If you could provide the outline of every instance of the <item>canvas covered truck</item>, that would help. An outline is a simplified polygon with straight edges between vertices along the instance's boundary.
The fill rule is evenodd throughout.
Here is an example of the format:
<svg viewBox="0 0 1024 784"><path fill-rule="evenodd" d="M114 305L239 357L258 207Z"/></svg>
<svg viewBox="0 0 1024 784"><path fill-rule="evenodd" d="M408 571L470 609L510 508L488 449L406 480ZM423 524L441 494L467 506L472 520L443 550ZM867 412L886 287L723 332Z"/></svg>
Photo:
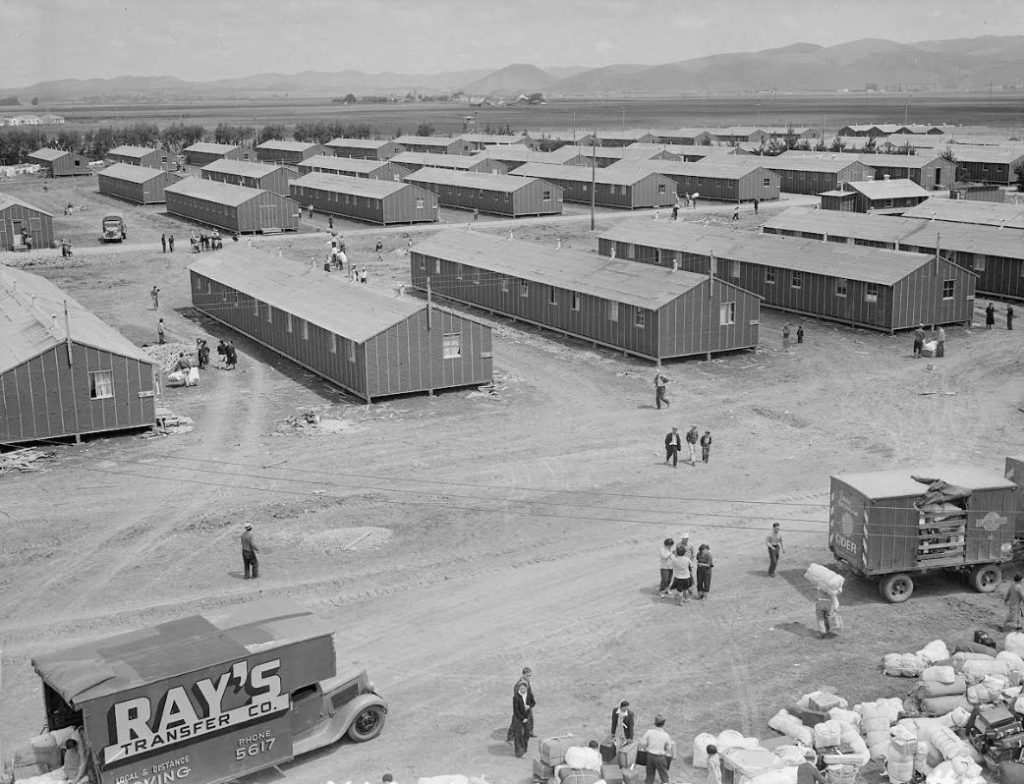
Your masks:
<svg viewBox="0 0 1024 784"><path fill-rule="evenodd" d="M941 466L912 470L896 470L840 474L831 477L829 547L836 559L849 565L855 573L878 581L880 595L893 604L908 600L914 589L914 578L930 572L945 571L964 576L977 591L993 592L1002 580L1001 564L1013 559L1018 487L998 472L967 466Z"/></svg>
<svg viewBox="0 0 1024 784"><path fill-rule="evenodd" d="M101 234L99 238L99 242L122 242L127 238L126 225L121 215L112 214L104 217L101 223Z"/></svg>
<svg viewBox="0 0 1024 784"><path fill-rule="evenodd" d="M98 784L215 784L275 765L338 741L345 735L358 742L375 738L383 728L387 707L360 666L337 670L332 631L307 611L288 601L267 599L224 611L213 611L39 656L31 662L41 680L48 733L33 740L30 748L15 754L15 775L29 773L24 764L35 754L37 774L61 762L60 748L68 736L76 737Z"/></svg>

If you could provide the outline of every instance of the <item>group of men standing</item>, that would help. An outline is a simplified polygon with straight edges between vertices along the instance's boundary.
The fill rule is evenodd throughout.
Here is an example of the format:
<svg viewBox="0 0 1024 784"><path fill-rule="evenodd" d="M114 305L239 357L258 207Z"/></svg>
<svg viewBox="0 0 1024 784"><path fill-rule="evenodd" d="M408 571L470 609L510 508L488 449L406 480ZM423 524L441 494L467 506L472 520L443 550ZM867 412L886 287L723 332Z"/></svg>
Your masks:
<svg viewBox="0 0 1024 784"><path fill-rule="evenodd" d="M702 463L708 463L712 444L712 438L710 430L706 430L703 435L700 435L696 425L692 425L683 438L680 435L677 427L672 427L671 432L665 436L665 463L677 467L679 454L682 449L682 444L685 440L689 454L688 462L692 466L696 466L696 446L700 443Z"/></svg>

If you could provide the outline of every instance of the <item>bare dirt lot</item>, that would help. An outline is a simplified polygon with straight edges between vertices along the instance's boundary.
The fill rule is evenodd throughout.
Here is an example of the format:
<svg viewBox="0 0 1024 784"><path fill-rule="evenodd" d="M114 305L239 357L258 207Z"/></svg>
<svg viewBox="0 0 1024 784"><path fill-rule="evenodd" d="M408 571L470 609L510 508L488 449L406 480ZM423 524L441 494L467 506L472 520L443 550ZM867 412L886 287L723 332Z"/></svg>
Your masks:
<svg viewBox="0 0 1024 784"><path fill-rule="evenodd" d="M244 339L237 373L210 369L196 388L163 389L161 404L194 420L193 431L160 439L116 437L57 447L58 460L43 472L0 477L0 637L4 641L0 739L5 749L37 732L43 723L42 697L28 661L35 653L266 595L292 597L335 625L340 657L365 662L391 709L383 736L365 745L343 744L284 768L289 782L378 781L385 770L404 783L422 775L463 772L510 784L531 780L530 759L515 759L505 741L512 685L524 663L534 668L538 733L604 737L612 705L629 698L644 728L659 711L687 755L694 734L731 728L768 738L767 719L800 694L829 683L852 701L906 693L910 683L881 676L879 658L1002 620L1001 602L946 576L921 581L908 604L885 605L870 582L850 578L842 598L847 631L836 640L819 640L813 630L813 592L801 575L810 561L832 563L826 547L828 476L840 471L964 461L999 470L1004 456L1023 450L1018 331L951 328L944 360L912 360L909 336L885 336L805 319L806 343L781 353L782 314L764 311L758 351L669 365L671 409L654 410L651 365L493 318L497 396L466 390L363 405ZM183 346L226 332L191 311L185 269L191 255L130 247L83 253L68 261L42 252L16 261L58 283L137 343L152 342L158 314ZM716 562L711 597L682 607L656 598L658 544L682 531L712 546ZM393 287L407 278L403 230L347 234L355 260L376 264L369 284ZM670 427L694 424L715 434L709 465L664 465L662 439ZM584 219L517 224L515 238L597 247ZM260 580L242 582L238 537L246 521L253 522L262 547ZM786 546L778 580L767 578L764 536L774 520L782 523ZM261 240L299 259L318 252L323 235ZM321 428L294 427L282 421L308 410L321 414ZM730 208L708 208L699 218L723 221ZM161 312L152 311L148 291L161 286ZM696 781L685 760L673 780ZM377 263L371 247L385 238L385 262Z"/></svg>

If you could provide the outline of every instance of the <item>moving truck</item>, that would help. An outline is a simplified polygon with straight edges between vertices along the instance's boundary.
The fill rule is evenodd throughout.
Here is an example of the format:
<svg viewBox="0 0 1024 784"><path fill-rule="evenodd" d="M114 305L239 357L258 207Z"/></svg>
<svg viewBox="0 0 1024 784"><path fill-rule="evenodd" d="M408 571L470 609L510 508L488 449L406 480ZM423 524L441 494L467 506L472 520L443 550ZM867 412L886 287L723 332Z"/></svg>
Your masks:
<svg viewBox="0 0 1024 784"><path fill-rule="evenodd" d="M106 216L102 219L100 242L121 242L125 240L127 235L126 230L126 225L121 215L113 214Z"/></svg>
<svg viewBox="0 0 1024 784"><path fill-rule="evenodd" d="M216 784L286 761L303 753L335 743L347 734L354 741L371 740L382 731L387 708L362 668L355 666L338 673L331 629L304 609L286 600L263 600L223 611L213 611L35 657L31 663L41 679L48 729L52 735L75 729L99 784L169 784L180 780L193 784ZM32 747L46 747L35 738Z"/></svg>
<svg viewBox="0 0 1024 784"><path fill-rule="evenodd" d="M961 575L979 592L994 592L1002 578L1001 564L1013 558L1019 491L1015 483L999 472L971 466L942 466L908 470L894 470L842 474L831 476L829 547L836 559L848 564L855 573L878 581L880 595L891 603L909 600L914 588L914 576L941 570Z"/></svg>

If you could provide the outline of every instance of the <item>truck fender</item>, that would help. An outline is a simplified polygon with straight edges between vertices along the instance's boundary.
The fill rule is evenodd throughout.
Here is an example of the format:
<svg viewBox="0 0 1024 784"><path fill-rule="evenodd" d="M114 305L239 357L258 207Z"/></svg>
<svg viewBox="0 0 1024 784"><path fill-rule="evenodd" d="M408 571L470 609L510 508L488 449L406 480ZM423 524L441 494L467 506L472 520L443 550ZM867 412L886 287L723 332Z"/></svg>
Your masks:
<svg viewBox="0 0 1024 784"><path fill-rule="evenodd" d="M387 704L377 694L370 693L360 695L344 704L333 709L334 740L338 740L347 733L357 715L369 706L379 706L387 713ZM331 695L327 695L329 701Z"/></svg>

